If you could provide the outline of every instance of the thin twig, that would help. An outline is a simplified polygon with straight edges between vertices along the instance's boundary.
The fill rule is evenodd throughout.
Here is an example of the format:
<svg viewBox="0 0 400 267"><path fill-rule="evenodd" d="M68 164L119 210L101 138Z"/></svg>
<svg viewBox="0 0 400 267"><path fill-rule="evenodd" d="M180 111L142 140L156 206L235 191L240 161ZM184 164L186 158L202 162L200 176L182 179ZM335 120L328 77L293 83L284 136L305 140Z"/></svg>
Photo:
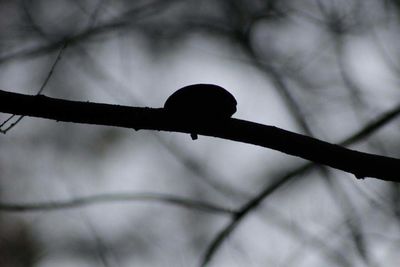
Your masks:
<svg viewBox="0 0 400 267"><path fill-rule="evenodd" d="M73 198L75 199L61 201L61 200L45 202L31 203L14 203L0 202L0 212L25 212L46 211L50 211L54 210L76 208L89 205L114 202L127 202L138 201L142 202L147 201L158 202L162 204L170 204L190 209L199 210L205 212L230 215L235 213L234 210L206 202L166 194L156 193L110 193L108 194L101 194L90 196Z"/></svg>
<svg viewBox="0 0 400 267"><path fill-rule="evenodd" d="M51 67L49 72L45 80L42 85L37 94L39 95L42 93L49 81L52 76L56 66L61 59L64 51L67 47L68 46L68 42L66 40L61 47L54 62Z"/></svg>
<svg viewBox="0 0 400 267"><path fill-rule="evenodd" d="M40 95L43 91L48 83L53 74L54 71L57 64L61 59L62 55L68 44L68 43L66 40L60 49L55 60L52 65L45 79L37 93L37 95ZM0 125L0 129L0 133L6 134L6 133L17 125L25 116L23 115L19 116L17 120L12 123L6 128L3 131L1 128L2 127L9 121L17 115L13 114L8 118Z"/></svg>

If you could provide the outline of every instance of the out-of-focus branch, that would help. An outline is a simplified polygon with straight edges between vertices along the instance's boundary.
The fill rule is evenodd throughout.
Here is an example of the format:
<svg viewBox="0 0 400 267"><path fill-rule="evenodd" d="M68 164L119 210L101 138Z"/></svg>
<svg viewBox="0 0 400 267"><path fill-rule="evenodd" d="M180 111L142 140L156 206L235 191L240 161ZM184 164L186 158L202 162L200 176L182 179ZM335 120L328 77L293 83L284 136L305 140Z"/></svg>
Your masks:
<svg viewBox="0 0 400 267"><path fill-rule="evenodd" d="M52 98L41 95L32 96L8 92L0 90L0 112L51 119L58 121L93 124L123 127L127 128L181 132L189 134L194 132L203 135L217 137L252 144L280 151L284 153L296 156L354 174L357 178L374 177L382 180L400 182L400 159L359 152L303 135L291 132L275 127L237 119L214 120L210 119L196 120L191 120L187 118L172 115L161 108L144 108L85 102L71 101Z"/></svg>
<svg viewBox="0 0 400 267"><path fill-rule="evenodd" d="M144 17L166 11L168 6L175 2L176 0L163 1L156 0L152 1L148 1L144 4L141 4L128 10L116 18L98 25L95 27L90 27L78 33L64 36L66 37L33 47L12 52L4 55L0 55L0 64L13 60L24 58L28 58L43 55L58 49L60 47L67 42L69 46L73 46L82 41L99 34L108 33L120 28L132 26L138 20Z"/></svg>
<svg viewBox="0 0 400 267"><path fill-rule="evenodd" d="M78 197L70 200L60 201L62 200L36 203L12 203L0 202L0 212L23 212L46 211L56 210L70 208L76 208L88 205L116 202L119 203L137 201L158 202L162 204L169 204L179 206L190 209L213 213L228 214L235 214L233 210L202 201L199 201L181 197L158 193L111 193L109 194L101 194L84 197Z"/></svg>

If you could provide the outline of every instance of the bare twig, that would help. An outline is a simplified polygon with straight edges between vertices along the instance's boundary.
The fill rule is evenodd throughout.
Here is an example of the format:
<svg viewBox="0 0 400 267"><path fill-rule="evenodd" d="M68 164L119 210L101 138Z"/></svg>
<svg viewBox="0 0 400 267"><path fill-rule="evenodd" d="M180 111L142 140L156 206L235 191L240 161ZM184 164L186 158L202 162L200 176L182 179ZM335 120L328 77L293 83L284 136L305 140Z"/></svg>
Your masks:
<svg viewBox="0 0 400 267"><path fill-rule="evenodd" d="M170 204L190 209L203 211L205 212L229 215L235 213L231 209L219 206L209 203L176 196L158 193L112 193L107 194L101 194L84 197L78 197L70 200L33 203L12 203L0 202L0 212L25 212L46 211L50 211L54 210L76 208L89 205L114 202L129 202L138 201L142 202L147 201L154 202L158 202L162 204Z"/></svg>
<svg viewBox="0 0 400 267"><path fill-rule="evenodd" d="M54 71L57 64L61 59L62 55L68 44L67 42L64 42L59 51L56 58L51 67L45 79L37 93L37 95L40 95L43 91L48 83L53 74ZM19 116L16 120L3 130L1 127L2 127L9 121L15 117L15 114L13 114L3 122L0 126L0 134L1 133L5 134L19 123L24 117L24 115Z"/></svg>

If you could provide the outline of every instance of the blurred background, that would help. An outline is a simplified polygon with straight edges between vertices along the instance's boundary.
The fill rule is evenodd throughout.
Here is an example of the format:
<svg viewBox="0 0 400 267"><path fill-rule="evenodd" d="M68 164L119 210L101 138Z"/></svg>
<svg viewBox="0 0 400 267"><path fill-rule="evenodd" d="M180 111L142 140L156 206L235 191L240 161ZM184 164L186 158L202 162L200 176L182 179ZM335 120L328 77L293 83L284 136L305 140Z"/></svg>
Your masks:
<svg viewBox="0 0 400 267"><path fill-rule="evenodd" d="M324 167L304 167L307 161L267 149L231 141L201 136L195 142L186 134L73 124L26 117L0 137L0 267L32 266L38 267L131 266L199 266L217 235L232 221L232 213L264 192L261 204L247 213L233 231L213 252L209 266L400 266L400 188L398 184L371 179L357 180L350 174ZM400 158L399 119L395 117L400 111L400 1L338 0L333 1L303 0L209 0L65 1L0 0L0 90L30 94L42 93L56 98L136 106L161 107L168 96L180 87L195 83L213 83L224 87L236 97L238 104L237 118L275 126L335 143L343 142L353 149ZM0 113L3 132L19 118Z"/></svg>

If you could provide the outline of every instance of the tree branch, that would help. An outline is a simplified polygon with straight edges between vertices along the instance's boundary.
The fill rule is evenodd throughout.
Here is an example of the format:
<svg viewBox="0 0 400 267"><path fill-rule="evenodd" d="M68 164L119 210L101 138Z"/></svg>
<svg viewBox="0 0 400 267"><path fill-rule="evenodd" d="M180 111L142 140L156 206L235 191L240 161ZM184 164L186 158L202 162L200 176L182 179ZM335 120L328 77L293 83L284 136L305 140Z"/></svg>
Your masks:
<svg viewBox="0 0 400 267"><path fill-rule="evenodd" d="M303 174L315 167L315 166L311 161L299 167L293 169L266 186L262 191L243 205L232 218L230 222L218 233L207 248L202 258L201 266L206 266L226 239L230 236L235 229L248 214L259 206L261 202L277 190L290 181L292 181L295 176ZM400 105L397 105L396 107L382 114L370 122L361 129L339 143L343 146L349 145L359 141L371 134L400 115ZM345 265L343 266L351 266L344 261Z"/></svg>
<svg viewBox="0 0 400 267"><path fill-rule="evenodd" d="M117 202L149 201L158 202L162 204L169 204L179 206L190 209L213 213L225 214L228 215L235 214L234 210L206 202L189 199L187 198L170 195L157 193L116 193L102 194L76 198L69 200L61 200L45 202L27 203L22 203L0 202L0 212L25 212L46 211L75 208L95 204Z"/></svg>
<svg viewBox="0 0 400 267"><path fill-rule="evenodd" d="M358 178L373 177L382 180L400 182L400 160L388 157L355 151L330 143L275 127L237 119L211 120L191 120L182 115L182 117L170 114L161 108L135 107L65 100L52 98L41 95L32 96L8 92L0 90L0 112L51 119L58 121L114 126L127 128L178 132L187 133L197 133L203 135L217 137L256 145L280 151L284 153L299 157L353 174Z"/></svg>

